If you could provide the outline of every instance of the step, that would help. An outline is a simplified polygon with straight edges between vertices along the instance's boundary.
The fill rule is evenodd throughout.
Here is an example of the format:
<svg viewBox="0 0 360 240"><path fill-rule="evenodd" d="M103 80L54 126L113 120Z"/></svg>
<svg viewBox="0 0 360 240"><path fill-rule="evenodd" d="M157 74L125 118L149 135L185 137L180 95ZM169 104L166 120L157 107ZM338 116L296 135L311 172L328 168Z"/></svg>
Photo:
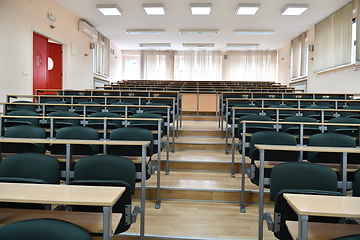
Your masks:
<svg viewBox="0 0 360 240"><path fill-rule="evenodd" d="M178 150L173 153L171 151L169 154L169 167L170 171L177 170L192 170L220 172L226 172L230 173L232 166L232 155L225 155L224 151L210 151L192 150L194 151L186 150ZM235 154L234 163L235 172L241 172L241 163L242 159L240 154ZM166 167L166 152L162 150L161 157L162 161L161 164L161 168L163 171ZM249 160L246 158L247 165L249 164Z"/></svg>
<svg viewBox="0 0 360 240"><path fill-rule="evenodd" d="M228 240L251 239L257 239L258 233L258 204L251 204L247 205L247 213L240 213L238 204L234 203L219 203L199 201L200 202L176 201L169 201L163 200L160 209L154 209L152 201L146 201L146 208L145 235L146 239L165 240L216 240L221 239ZM139 239L139 229L140 220L132 225L128 231L118 236L115 236L111 239L118 240L128 240ZM271 240L275 239L273 233L267 230L264 225L264 240ZM269 212L273 215L273 205L264 205L264 212ZM133 205L140 205L135 198Z"/></svg>
<svg viewBox="0 0 360 240"><path fill-rule="evenodd" d="M225 151L226 144L225 139L223 139L216 137L201 136L187 137L180 137L179 135L179 137L175 139L175 150L181 150L179 149L186 150L214 150L221 151L219 150ZM172 143L170 143L170 147L172 150Z"/></svg>
<svg viewBox="0 0 360 240"><path fill-rule="evenodd" d="M204 201L206 201L240 203L241 193L240 194L241 178L241 174L236 174L235 177L231 177L229 173L194 171L171 171L169 175L165 175L165 171L161 171L161 191L160 193L161 199L168 200ZM250 182L249 178L245 176L245 203L257 203L259 200L259 187ZM146 181L146 199L156 199L156 195L157 191L156 186L156 172L151 178ZM137 183L134 198L140 198L140 183ZM267 204L269 201L268 191L265 191L265 195L264 199Z"/></svg>

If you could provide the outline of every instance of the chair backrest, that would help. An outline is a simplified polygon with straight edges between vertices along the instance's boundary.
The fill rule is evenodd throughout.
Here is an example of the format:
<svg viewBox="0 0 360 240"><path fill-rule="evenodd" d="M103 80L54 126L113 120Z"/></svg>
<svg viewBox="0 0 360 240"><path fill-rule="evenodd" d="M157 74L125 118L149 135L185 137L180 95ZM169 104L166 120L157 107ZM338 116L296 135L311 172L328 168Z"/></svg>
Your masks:
<svg viewBox="0 0 360 240"><path fill-rule="evenodd" d="M145 128L151 130L157 130L158 128L158 121L156 120L130 120L130 127L138 127ZM131 118L146 118L150 119L153 118L160 119L164 119L162 118L164 117L159 114L152 113L148 113L144 112L145 113L139 113L133 114ZM162 121L161 125L162 129L164 125L164 121Z"/></svg>
<svg viewBox="0 0 360 240"><path fill-rule="evenodd" d="M285 189L309 189L314 190L333 191L337 191L337 183L338 179L336 174L334 170L326 166L307 162L297 161L295 162L288 162L275 166L272 170L270 180L270 200L274 201L276 194Z"/></svg>
<svg viewBox="0 0 360 240"><path fill-rule="evenodd" d="M285 145L296 146L297 144L296 138L292 135L287 133L274 131L261 131L253 134L250 139L249 153L252 160L258 159L258 152L254 150L256 150L255 144L279 145ZM298 153L293 151L266 151L265 160L288 161L298 161Z"/></svg>
<svg viewBox="0 0 360 240"><path fill-rule="evenodd" d="M280 164L274 167L271 172L270 183L270 201L275 201L274 208L274 224L279 225L275 228L274 235L279 239L292 239L290 234L286 225L286 220L297 220L298 216L287 203L282 193L329 195L341 196L342 194L337 191L337 175L332 169L326 166L305 162L288 162L286 163ZM339 222L339 218L318 218L310 218L309 221Z"/></svg>
<svg viewBox="0 0 360 240"><path fill-rule="evenodd" d="M36 109L36 105L10 105L8 109L8 111L25 110L31 111L35 111ZM27 103L32 104L34 103L30 101L18 100L20 101L15 101L12 103Z"/></svg>
<svg viewBox="0 0 360 240"><path fill-rule="evenodd" d="M253 133L257 131L269 130L273 130L273 120L268 116L256 115L252 115L248 114L250 115L245 115L239 118L238 123L239 136L241 136L243 126L241 122L245 120L252 121L269 121L269 123L246 123L246 128L247 133Z"/></svg>
<svg viewBox="0 0 360 240"><path fill-rule="evenodd" d="M60 184L60 167L59 162L56 158L49 155L38 153L19 153L21 154L12 155L4 158L0 165L0 176L3 180L6 178L19 178L38 179L50 184Z"/></svg>
<svg viewBox="0 0 360 240"><path fill-rule="evenodd" d="M57 140L58 139L70 139L91 140L99 140L99 135L98 131L90 127L82 126L71 126L69 127L64 127L60 129L59 130L56 135ZM80 145L81 144L76 144L72 146L73 154L78 155L90 155L97 154L99 150L99 146L97 145L90 145L86 144ZM50 146L51 152L51 153L58 154L65 154L66 150L65 151L65 146L60 144L54 144Z"/></svg>
<svg viewBox="0 0 360 240"><path fill-rule="evenodd" d="M79 114L75 113L76 112L64 111L56 111L48 114L49 117L79 117ZM54 121L55 125L57 124L61 124L71 126L80 126L80 119L55 119ZM48 121L50 121L49 119Z"/></svg>
<svg viewBox="0 0 360 240"><path fill-rule="evenodd" d="M337 238L331 239L334 240L360 240L360 234L353 234L355 235L350 235Z"/></svg>
<svg viewBox="0 0 360 240"><path fill-rule="evenodd" d="M357 170L355 173L353 181L353 196L360 197L360 170Z"/></svg>
<svg viewBox="0 0 360 240"><path fill-rule="evenodd" d="M1 239L22 240L66 240L92 240L91 235L84 229L79 226L72 223L56 219L51 219L48 218L44 219L35 219L27 220L11 223L0 228L0 233Z"/></svg>
<svg viewBox="0 0 360 240"><path fill-rule="evenodd" d="M20 116L27 116L31 117L32 116L37 117L38 115L35 111L25 110L16 110L8 113L9 116L18 116L20 117L18 118L11 118L5 119L5 125L9 126L25 124L27 125L31 125L38 126L39 124L39 119L37 118L27 118L25 117L21 118Z"/></svg>
<svg viewBox="0 0 360 240"><path fill-rule="evenodd" d="M117 103L112 103L110 104L118 107L109 107L109 112L117 113L121 115L125 115L126 111L126 107L123 105L133 105L133 103L119 102L115 102ZM136 111L137 110L133 107L129 106L127 108L127 112L128 116L129 116L133 115Z"/></svg>
<svg viewBox="0 0 360 240"><path fill-rule="evenodd" d="M360 119L354 118L343 117L339 117L337 118L333 118L329 120L329 123L343 123L356 124L360 124ZM328 128L328 132L341 132L341 130L345 130L350 128L352 128L345 125L341 126L333 126L329 125ZM358 129L358 127L351 127L355 130L353 131L357 131Z"/></svg>
<svg viewBox="0 0 360 240"><path fill-rule="evenodd" d="M152 133L149 129L134 127L128 127L126 128L120 128L113 130L110 134L110 140L115 140L138 141L150 141L150 144L147 150L147 156L151 156L154 151L154 138ZM117 145L119 146L109 145L106 153L110 154L122 156L141 156L142 152L141 146L125 146Z"/></svg>
<svg viewBox="0 0 360 240"><path fill-rule="evenodd" d="M68 108L70 107L63 105L57 105L60 104L65 104L65 103L59 100L57 101L46 101L43 103L50 104L55 104L53 105L46 105L45 108L46 112L48 113L56 111L68 111Z"/></svg>
<svg viewBox="0 0 360 240"><path fill-rule="evenodd" d="M110 112L98 112L96 113L92 113L88 116L96 118L97 117L104 118L108 117L109 118L119 118L121 117L119 114ZM103 124L104 122L104 120L100 119L93 119L89 118L88 121L89 124L98 123ZM118 127L121 127L122 125L122 121L120 120L108 120L108 125L109 123L114 124Z"/></svg>
<svg viewBox="0 0 360 240"><path fill-rule="evenodd" d="M308 146L315 146L334 147L356 147L356 143L354 139L351 137L347 135L336 133L321 133L310 136L308 143ZM307 159L309 161L314 161L313 157L314 159L315 152L308 152ZM334 156L338 154L330 154ZM324 154L319 154L322 155Z"/></svg>
<svg viewBox="0 0 360 240"><path fill-rule="evenodd" d="M84 185L107 186L114 186L125 187L125 191L120 199L115 204L111 210L115 213L122 213L123 215L117 228L115 233L120 233L125 231L132 225L125 223L125 208L130 206L131 210L131 200L132 196L135 192L135 185L136 171L135 164L129 159L118 156L110 155L97 155L80 159L75 165L74 170L74 181L69 184L75 185ZM103 212L102 207L77 206L73 206L73 211L90 211Z"/></svg>
<svg viewBox="0 0 360 240"><path fill-rule="evenodd" d="M11 138L34 138L45 139L46 137L46 132L43 128L35 126L29 125L17 125L9 128L5 130L4 135L4 137ZM45 144L31 143L5 143L1 144L1 148L2 147L1 151L7 153L17 153L32 152L36 152L45 153L46 149L46 148Z"/></svg>
<svg viewBox="0 0 360 240"><path fill-rule="evenodd" d="M318 123L318 120L314 118L302 116L294 116L292 117L287 117L283 119L283 122L307 122ZM299 126L298 124L294 125L288 124L283 124L282 127L282 131L285 132L290 128L296 127L299 128ZM314 125L304 125L304 127L310 128L319 129L319 127Z"/></svg>

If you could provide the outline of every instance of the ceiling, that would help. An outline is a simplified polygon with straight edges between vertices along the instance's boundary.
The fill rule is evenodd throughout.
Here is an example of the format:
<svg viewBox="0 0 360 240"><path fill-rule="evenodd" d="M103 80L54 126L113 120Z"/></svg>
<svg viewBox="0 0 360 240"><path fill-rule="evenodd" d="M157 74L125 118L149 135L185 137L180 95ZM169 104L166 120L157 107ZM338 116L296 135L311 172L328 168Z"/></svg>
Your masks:
<svg viewBox="0 0 360 240"><path fill-rule="evenodd" d="M86 21L119 48L123 50L144 50L150 48L141 48L138 43L170 43L172 47L159 48L165 50L191 50L200 48L183 48L182 43L215 43L214 48L202 48L200 49L223 50L236 50L225 46L229 43L259 44L258 50L274 50L282 48L294 38L298 36L303 32L311 28L317 23L350 1L348 0L206 0L121 0L55 0L79 18ZM262 5L255 16L241 16L234 14L238 3L258 3ZM299 16L283 16L279 13L289 3L298 4L310 4L309 9ZM148 16L142 7L143 3L163 3L166 11L166 15L158 16ZM104 16L96 8L96 4L117 4L122 11L122 16ZM211 15L190 15L190 3L212 3L212 10ZM179 35L179 29L219 29L219 34L213 35ZM165 29L166 35L128 35L125 29ZM233 35L233 29L248 29L271 30L275 31L273 35ZM245 49L235 48L239 50Z"/></svg>

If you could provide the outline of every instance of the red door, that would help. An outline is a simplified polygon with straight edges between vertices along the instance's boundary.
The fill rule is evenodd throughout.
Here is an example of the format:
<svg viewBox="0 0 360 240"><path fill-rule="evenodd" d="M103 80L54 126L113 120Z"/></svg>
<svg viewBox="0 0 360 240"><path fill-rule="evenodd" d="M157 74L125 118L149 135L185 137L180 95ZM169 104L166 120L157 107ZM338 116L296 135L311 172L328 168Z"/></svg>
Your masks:
<svg viewBox="0 0 360 240"><path fill-rule="evenodd" d="M33 94L36 94L35 90L38 89L46 89L48 72L48 66L47 62L48 54L48 39L42 36L35 33L33 35Z"/></svg>
<svg viewBox="0 0 360 240"><path fill-rule="evenodd" d="M48 45L49 54L48 55L49 59L48 60L48 79L46 89L62 89L62 46L61 44L53 43L49 42Z"/></svg>
<svg viewBox="0 0 360 240"><path fill-rule="evenodd" d="M35 94L37 89L62 89L62 45L60 44L49 42L47 38L38 34L34 33L33 36L33 94ZM42 94L57 94L52 92L45 93Z"/></svg>

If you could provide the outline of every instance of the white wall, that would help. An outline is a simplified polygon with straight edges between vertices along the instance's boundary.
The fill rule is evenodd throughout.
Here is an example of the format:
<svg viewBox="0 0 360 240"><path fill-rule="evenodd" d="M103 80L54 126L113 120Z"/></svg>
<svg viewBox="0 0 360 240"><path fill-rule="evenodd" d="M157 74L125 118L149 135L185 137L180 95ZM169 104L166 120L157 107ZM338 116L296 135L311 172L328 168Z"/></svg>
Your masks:
<svg viewBox="0 0 360 240"><path fill-rule="evenodd" d="M37 32L64 44L63 88L70 89L88 89L93 87L93 63L92 65L93 54L89 44L94 41L88 36L83 33L78 31L78 23L79 19L53 0L0 0L0 30L1 34L0 47L0 101L5 101L6 94L32 94L32 79L33 31ZM110 61L110 77L105 79L112 81L116 81L121 78L121 51L113 46L118 54L116 59L112 55ZM53 23L47 16L48 13L55 15L57 19ZM72 55L72 45L76 50L76 54ZM55 25L54 29L50 29L50 25ZM25 71L27 75L23 75Z"/></svg>

